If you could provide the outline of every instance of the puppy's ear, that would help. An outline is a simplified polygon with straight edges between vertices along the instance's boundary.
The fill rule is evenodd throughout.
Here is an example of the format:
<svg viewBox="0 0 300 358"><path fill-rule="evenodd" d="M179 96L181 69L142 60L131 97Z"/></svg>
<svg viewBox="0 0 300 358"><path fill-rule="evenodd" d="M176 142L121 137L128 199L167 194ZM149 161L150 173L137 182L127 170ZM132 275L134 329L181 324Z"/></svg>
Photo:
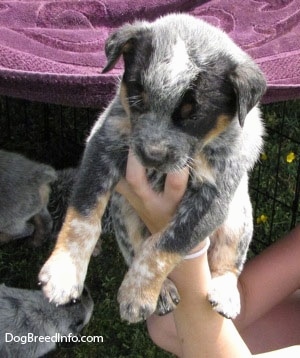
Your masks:
<svg viewBox="0 0 300 358"><path fill-rule="evenodd" d="M121 55L130 52L134 45L136 37L141 31L142 27L138 22L133 25L127 24L123 26L115 32L110 35L106 41L105 46L105 51L107 59L107 62L105 66L102 71L103 74L111 70L115 65L119 59Z"/></svg>
<svg viewBox="0 0 300 358"><path fill-rule="evenodd" d="M266 91L266 82L264 77L262 73L256 64L249 61L239 64L231 74L230 79L233 85L237 100L237 110L239 122L242 128L245 118L247 114L258 102Z"/></svg>

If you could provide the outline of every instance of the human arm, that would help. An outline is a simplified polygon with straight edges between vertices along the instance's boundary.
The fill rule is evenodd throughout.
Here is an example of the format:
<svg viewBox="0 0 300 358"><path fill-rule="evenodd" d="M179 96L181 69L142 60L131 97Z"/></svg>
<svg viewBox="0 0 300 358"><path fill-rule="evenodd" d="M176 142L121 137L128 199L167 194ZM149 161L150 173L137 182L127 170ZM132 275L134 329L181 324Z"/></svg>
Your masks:
<svg viewBox="0 0 300 358"><path fill-rule="evenodd" d="M207 261L207 253L195 259L184 261L171 273L170 277L176 285L180 293L181 301L174 313L178 334L182 343L183 356L190 357L206 356L211 357L242 357L247 357L250 353L233 326L232 322L222 317L212 309L207 299L207 288L210 281L210 274ZM163 228L168 222L174 213L185 191L188 178L188 169L184 168L181 172L169 174L166 179L165 190L161 195L153 192L147 181L144 169L138 162L134 155L130 152L126 176L117 186L117 191L125 196L138 213L150 231L154 233ZM200 243L193 251L197 251L202 248L204 244ZM218 355L224 352L228 348L228 355ZM235 342L228 344L228 336Z"/></svg>
<svg viewBox="0 0 300 358"><path fill-rule="evenodd" d="M181 262L169 276L174 282L181 296L181 301L173 313L176 326L180 353L180 357L200 357L219 358L250 357L251 354L232 322L222 317L212 309L207 299L207 292L210 281L210 275L206 253L198 258ZM165 187L164 194L158 194L153 192L147 181L144 169L132 154L130 154L127 168L126 179L119 183L116 189L125 197L136 210L151 232L155 233L165 227L175 211L185 191L189 171L185 168L181 173L168 174ZM292 347L287 349L256 356L259 357L285 357L300 347ZM193 251L197 251L204 246L202 242Z"/></svg>

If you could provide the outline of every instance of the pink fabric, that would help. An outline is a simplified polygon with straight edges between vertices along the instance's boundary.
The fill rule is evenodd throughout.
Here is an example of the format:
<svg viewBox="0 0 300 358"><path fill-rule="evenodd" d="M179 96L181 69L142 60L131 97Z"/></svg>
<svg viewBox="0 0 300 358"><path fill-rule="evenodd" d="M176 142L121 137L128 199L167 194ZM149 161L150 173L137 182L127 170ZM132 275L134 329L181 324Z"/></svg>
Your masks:
<svg viewBox="0 0 300 358"><path fill-rule="evenodd" d="M152 20L157 17L172 12L186 12L194 15L222 28L243 48L254 57L266 75L268 83L268 91L264 99L265 103L300 97L300 0L213 0L209 1L177 0L83 0L79 1L61 0L54 1L46 0L0 0L0 94L47 102L77 106L102 107L112 98L117 78L122 74L122 61L108 74L100 74L105 62L104 43L109 33L125 22L140 19Z"/></svg>

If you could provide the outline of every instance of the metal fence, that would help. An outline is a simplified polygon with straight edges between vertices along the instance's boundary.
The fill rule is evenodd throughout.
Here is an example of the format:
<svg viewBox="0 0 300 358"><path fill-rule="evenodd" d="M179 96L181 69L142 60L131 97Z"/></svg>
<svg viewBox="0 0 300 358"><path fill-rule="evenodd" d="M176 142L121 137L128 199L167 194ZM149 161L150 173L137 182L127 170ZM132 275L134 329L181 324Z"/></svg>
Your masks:
<svg viewBox="0 0 300 358"><path fill-rule="evenodd" d="M251 176L250 184L255 228L254 240L251 247L252 253L256 254L267 245L288 231L300 221L300 210L299 206L300 186L300 101L290 101L262 106L267 130L264 151ZM83 151L85 138L101 109L73 108L44 103L32 102L20 99L4 97L0 97L0 148L20 152L32 159L51 164L58 169L77 165Z"/></svg>

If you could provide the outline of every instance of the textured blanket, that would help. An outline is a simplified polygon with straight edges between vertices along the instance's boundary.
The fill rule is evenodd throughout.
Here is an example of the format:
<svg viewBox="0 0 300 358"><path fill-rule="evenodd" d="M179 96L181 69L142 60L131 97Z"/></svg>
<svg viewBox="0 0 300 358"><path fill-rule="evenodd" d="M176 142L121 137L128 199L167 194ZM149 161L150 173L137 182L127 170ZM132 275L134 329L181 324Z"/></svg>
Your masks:
<svg viewBox="0 0 300 358"><path fill-rule="evenodd" d="M100 107L106 104L112 97L115 86L122 71L122 60L110 74L100 74L105 62L104 43L109 33L125 22L137 19L151 19L172 12L186 12L194 15L222 28L245 50L254 57L266 75L268 83L268 91L264 98L265 103L300 97L300 0L213 0L209 1L199 0L86 0L77 1L61 0L0 0L0 94L53 103L81 106Z"/></svg>

